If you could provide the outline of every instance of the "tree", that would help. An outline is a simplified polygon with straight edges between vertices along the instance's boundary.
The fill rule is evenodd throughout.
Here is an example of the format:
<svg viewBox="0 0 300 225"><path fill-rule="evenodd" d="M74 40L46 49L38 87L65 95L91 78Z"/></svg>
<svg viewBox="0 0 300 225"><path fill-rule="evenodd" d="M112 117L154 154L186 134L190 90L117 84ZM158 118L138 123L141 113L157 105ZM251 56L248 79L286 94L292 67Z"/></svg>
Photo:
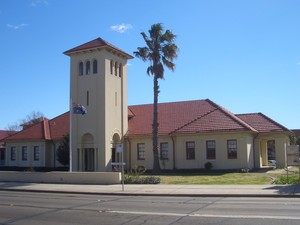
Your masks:
<svg viewBox="0 0 300 225"><path fill-rule="evenodd" d="M69 153L70 149L69 146L69 134L68 134L66 135L65 135L62 141L58 147L56 151L56 159L64 166L70 165L69 164Z"/></svg>
<svg viewBox="0 0 300 225"><path fill-rule="evenodd" d="M176 44L175 45L176 36L169 30L164 31L163 27L161 23L153 24L149 30L150 38L143 32L141 34L147 46L145 47L138 47L134 54L137 57L144 61L149 61L151 65L147 68L147 72L148 76L153 75L153 79L154 85L153 89L154 93L153 114L152 134L153 150L154 157L153 158L153 173L159 173L160 169L158 147L158 130L159 126L158 121L158 98L159 90L158 79L164 79L164 66L174 71L175 65L173 61L177 56L178 48Z"/></svg>
<svg viewBox="0 0 300 225"><path fill-rule="evenodd" d="M13 124L9 124L6 129L12 132L12 133L18 131L22 130L22 128L25 129L36 124L40 122L44 119L44 114L38 111L33 111L27 115L24 119L20 120L20 122L16 122Z"/></svg>

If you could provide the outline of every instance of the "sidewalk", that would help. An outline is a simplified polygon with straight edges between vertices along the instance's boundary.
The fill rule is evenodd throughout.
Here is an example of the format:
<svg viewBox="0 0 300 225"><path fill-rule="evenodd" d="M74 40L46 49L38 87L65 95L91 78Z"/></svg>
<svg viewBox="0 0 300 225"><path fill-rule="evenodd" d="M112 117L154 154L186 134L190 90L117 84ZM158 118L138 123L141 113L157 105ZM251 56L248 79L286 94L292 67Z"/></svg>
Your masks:
<svg viewBox="0 0 300 225"><path fill-rule="evenodd" d="M87 194L122 195L132 195L155 196L174 196L217 197L292 197L296 198L300 197L300 185L166 185L162 184L152 185L131 185L133 184L124 185L124 191L122 191L122 185L95 185L61 184L30 183L13 182L0 182L0 190L13 191L45 192L48 193L66 193Z"/></svg>

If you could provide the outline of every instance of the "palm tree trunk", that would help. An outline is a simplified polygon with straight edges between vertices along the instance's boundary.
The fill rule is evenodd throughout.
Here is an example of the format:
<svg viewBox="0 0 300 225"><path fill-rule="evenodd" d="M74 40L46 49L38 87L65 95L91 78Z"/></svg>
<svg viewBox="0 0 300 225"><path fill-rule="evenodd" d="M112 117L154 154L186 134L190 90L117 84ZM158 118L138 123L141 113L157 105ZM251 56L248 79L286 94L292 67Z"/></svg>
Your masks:
<svg viewBox="0 0 300 225"><path fill-rule="evenodd" d="M153 113L152 136L153 134L153 168L152 172L155 174L159 173L160 171L159 155L158 150L158 128L159 124L158 123L158 96L159 92L158 79L156 75L154 75L154 96Z"/></svg>

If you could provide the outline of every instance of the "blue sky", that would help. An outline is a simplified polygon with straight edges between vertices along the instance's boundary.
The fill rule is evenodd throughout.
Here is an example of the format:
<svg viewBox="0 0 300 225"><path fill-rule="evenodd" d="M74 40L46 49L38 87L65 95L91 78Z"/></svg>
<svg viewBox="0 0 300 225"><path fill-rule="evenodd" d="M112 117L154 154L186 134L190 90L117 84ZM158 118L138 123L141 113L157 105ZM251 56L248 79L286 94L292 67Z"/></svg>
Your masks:
<svg viewBox="0 0 300 225"><path fill-rule="evenodd" d="M0 129L5 129L8 125L20 121L33 111L40 111L49 119L68 111L69 104L69 57L62 54L64 51L99 37L104 39L132 55L136 48L146 46L139 32L147 32L152 24L160 22L177 35L177 44L180 50L176 65L175 72L166 71L164 80L160 81L161 91L158 102L204 99L208 98L234 113L244 113L261 112L290 129L300 128L299 112L300 56L300 1L296 0L154 0L118 0L110 1L88 0L0 0L0 24L1 100ZM152 78L146 75L147 64L137 58L129 61L128 99L130 105L153 103L152 84Z"/></svg>

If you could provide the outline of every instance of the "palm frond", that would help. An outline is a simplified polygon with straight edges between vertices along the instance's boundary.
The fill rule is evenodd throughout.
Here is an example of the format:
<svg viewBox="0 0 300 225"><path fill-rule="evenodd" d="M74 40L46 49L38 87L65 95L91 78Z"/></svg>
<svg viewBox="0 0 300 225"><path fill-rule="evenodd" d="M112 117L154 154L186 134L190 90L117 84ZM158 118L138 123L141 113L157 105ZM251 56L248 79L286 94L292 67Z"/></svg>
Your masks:
<svg viewBox="0 0 300 225"><path fill-rule="evenodd" d="M166 31L161 37L162 42L164 42L173 43L176 39L176 35L173 34L170 30L166 30Z"/></svg>
<svg viewBox="0 0 300 225"><path fill-rule="evenodd" d="M173 44L168 44L162 47L162 49L163 55L168 59L172 61L173 61L173 59L177 58L177 55L178 49L177 45Z"/></svg>
<svg viewBox="0 0 300 225"><path fill-rule="evenodd" d="M175 64L171 61L170 62L167 58L166 60L166 57L162 57L163 64L167 66L167 68L172 70L173 72L175 68Z"/></svg>
<svg viewBox="0 0 300 225"><path fill-rule="evenodd" d="M139 58L143 60L144 61L146 61L148 58L149 53L149 49L146 47L138 47L137 49L138 51L133 52L134 55Z"/></svg>

